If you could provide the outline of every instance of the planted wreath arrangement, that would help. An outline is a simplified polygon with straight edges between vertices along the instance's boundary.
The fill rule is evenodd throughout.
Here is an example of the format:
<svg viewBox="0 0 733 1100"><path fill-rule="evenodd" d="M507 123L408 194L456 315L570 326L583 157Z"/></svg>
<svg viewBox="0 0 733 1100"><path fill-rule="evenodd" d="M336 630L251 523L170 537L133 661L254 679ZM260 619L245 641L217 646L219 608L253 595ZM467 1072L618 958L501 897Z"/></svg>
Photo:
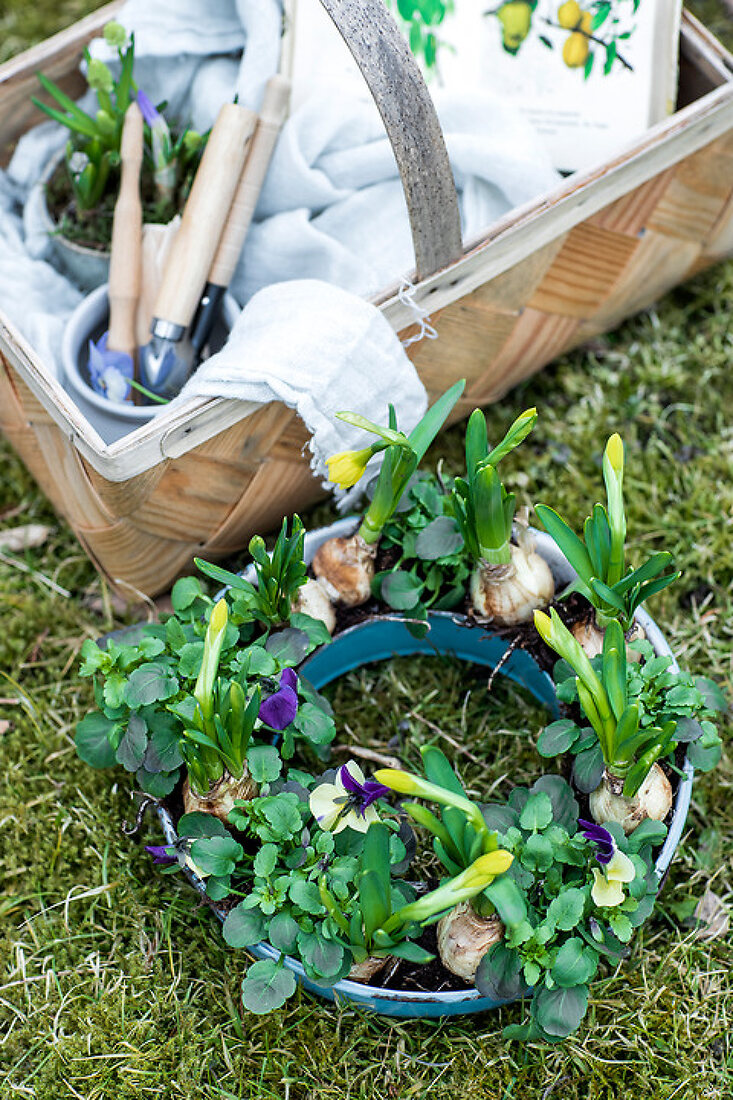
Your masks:
<svg viewBox="0 0 733 1100"><path fill-rule="evenodd" d="M443 976L479 999L479 1008L531 995L529 1023L505 1029L508 1037L557 1041L577 1029L587 1009L588 987L602 959L622 959L634 931L651 914L659 884L657 853L668 832L675 784L689 781L692 765L707 771L721 754L713 716L725 704L715 683L686 675L639 634L639 604L676 578L668 554L656 554L633 570L625 564L624 445L612 435L603 454L606 505L596 503L580 537L546 505L536 511L576 572L576 581L555 601L554 578L496 467L530 433L536 411L523 412L496 447L489 447L483 413L474 411L466 428L466 476L454 479L418 472L419 463L463 389L461 382L444 393L409 436L399 430L393 410L385 427L346 412L342 417L377 437L373 443L330 459L330 478L347 488L357 482L376 453L383 456L368 507L353 534L322 539L307 569L301 520L284 523L270 555L259 537L249 544L254 565L245 577L199 561L202 573L229 586L215 603L194 577L176 582L168 622L141 627L139 636L83 645L81 675L94 677L96 708L77 727L78 754L95 768L121 764L151 798L165 801L166 842L148 849L165 872L183 869L221 916L226 943L259 955L242 980L242 1004L258 1014L278 1008L295 989L294 966L324 993L346 981L393 992L402 971L424 968L438 954ZM539 733L537 748L557 769L513 790L504 804L468 793L447 756L434 743L421 746L419 769L380 768L368 778L354 758L337 769L327 767L335 726L332 707L308 677L344 641L383 624L399 623L425 650L447 628L498 648L488 663L500 665L523 646L554 671L555 688L526 652L555 708L556 718ZM346 667L389 654L390 644L365 650Z"/></svg>
<svg viewBox="0 0 733 1100"><path fill-rule="evenodd" d="M118 195L122 132L126 112L131 102L137 101L144 119L144 141L141 179L143 218L145 222L166 224L183 208L205 145L206 137L187 127L167 122L163 114L165 103L155 106L134 80L134 38L115 20L104 27L104 40L117 51L119 63L117 75L100 58L92 58L87 48L84 53L86 81L97 102L93 113L84 110L43 74L38 74L39 83L53 101L50 105L33 97L34 104L49 117L67 128L69 136L63 155L46 183L46 195L50 213L58 225L58 232L69 240L93 249L106 250L110 247L114 205Z"/></svg>

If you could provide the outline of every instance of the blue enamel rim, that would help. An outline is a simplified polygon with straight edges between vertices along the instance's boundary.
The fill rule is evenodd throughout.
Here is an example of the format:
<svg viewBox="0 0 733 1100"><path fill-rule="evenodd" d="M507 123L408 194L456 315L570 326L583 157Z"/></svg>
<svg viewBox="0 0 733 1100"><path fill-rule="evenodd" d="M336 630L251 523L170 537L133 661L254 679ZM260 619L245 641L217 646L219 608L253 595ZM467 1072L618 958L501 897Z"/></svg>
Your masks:
<svg viewBox="0 0 733 1100"><path fill-rule="evenodd" d="M394 616L376 616L346 630L311 655L299 669L318 690L340 676L366 664L395 657L420 654L452 657L495 669L507 652L506 640L468 622L464 616L448 612L434 612L429 615L429 632L423 640L411 636L405 620ZM478 1013L512 1002L483 997L475 987L439 993L385 989L343 979L330 988L311 982L299 961L287 956L283 961L306 990L332 1002L343 1001L390 1017L427 1018ZM499 673L526 689L547 708L552 718L560 716L552 680L526 651L514 649L501 665ZM691 798L693 769L686 758L674 802L673 815L666 840L654 865L661 886L683 832ZM567 584L573 573L549 537L537 531L538 550L549 563L558 584ZM640 609L635 616L658 656L671 656L673 671L680 670L668 643L651 617ZM343 520L327 529L306 536L306 555L310 558L322 541L350 530L353 521ZM165 806L156 808L167 841L172 844L177 837L173 821ZM256 958L280 959L280 952L264 941L247 949ZM205 883L186 867L183 872L197 891L205 897ZM223 922L225 914L212 905L217 917Z"/></svg>

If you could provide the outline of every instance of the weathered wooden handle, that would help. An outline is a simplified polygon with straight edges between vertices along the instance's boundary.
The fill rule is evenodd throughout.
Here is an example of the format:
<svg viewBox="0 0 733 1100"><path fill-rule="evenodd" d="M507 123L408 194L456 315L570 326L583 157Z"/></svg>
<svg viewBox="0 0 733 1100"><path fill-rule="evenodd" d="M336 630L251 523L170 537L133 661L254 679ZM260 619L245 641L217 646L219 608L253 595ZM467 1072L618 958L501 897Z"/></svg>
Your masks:
<svg viewBox="0 0 733 1100"><path fill-rule="evenodd" d="M394 151L406 198L412 233L418 279L424 278L454 262L463 253L459 210L454 181L443 136L432 101L419 68L395 22L386 9L383 0L320 0L345 41L362 73L379 110Z"/></svg>
<svg viewBox="0 0 733 1100"><path fill-rule="evenodd" d="M121 178L118 198L114 208L108 293L110 313L107 347L133 355L137 346L135 326L136 311L141 281L141 256L142 210L139 189L140 170L143 156L143 118L137 103L133 101L127 109L124 122L121 143Z"/></svg>
<svg viewBox="0 0 733 1100"><path fill-rule="evenodd" d="M217 286L227 287L233 275L259 196L279 133L288 111L290 92L290 83L284 76L276 75L269 80L265 88L259 120L253 113L254 136L250 144L243 171L209 276L209 282Z"/></svg>
<svg viewBox="0 0 733 1100"><path fill-rule="evenodd" d="M236 104L224 104L210 135L183 213L181 226L173 244L154 309L154 317L185 328L190 324L208 276L241 173L246 153L248 136L251 131L251 111Z"/></svg>

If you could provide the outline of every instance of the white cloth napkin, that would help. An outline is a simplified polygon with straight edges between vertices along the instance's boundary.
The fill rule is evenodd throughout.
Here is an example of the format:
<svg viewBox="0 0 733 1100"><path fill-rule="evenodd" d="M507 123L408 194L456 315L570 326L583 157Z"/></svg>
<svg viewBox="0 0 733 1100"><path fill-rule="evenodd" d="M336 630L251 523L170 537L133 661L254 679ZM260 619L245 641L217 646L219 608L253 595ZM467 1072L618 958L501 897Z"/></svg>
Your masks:
<svg viewBox="0 0 733 1100"><path fill-rule="evenodd" d="M326 476L325 459L338 451L365 446L376 439L334 417L339 411L356 411L386 425L389 402L397 409L400 429L409 432L427 408L425 390L395 333L380 311L359 297L318 280L298 280L274 285L258 292L245 307L222 350L202 364L172 404L173 408L190 397L222 396L259 403L279 400L296 410L311 434L312 467L318 476Z"/></svg>

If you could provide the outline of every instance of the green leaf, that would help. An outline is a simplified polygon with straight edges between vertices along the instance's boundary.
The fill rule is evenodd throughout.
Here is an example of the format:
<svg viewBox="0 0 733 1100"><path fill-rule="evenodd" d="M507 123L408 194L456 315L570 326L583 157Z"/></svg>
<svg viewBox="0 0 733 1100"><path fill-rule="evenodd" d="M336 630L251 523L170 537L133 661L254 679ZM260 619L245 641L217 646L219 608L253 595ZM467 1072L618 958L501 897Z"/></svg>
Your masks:
<svg viewBox="0 0 733 1100"><path fill-rule="evenodd" d="M573 766L573 781L578 790L584 793L594 791L601 781L605 766L603 755L600 744L596 743L593 747L578 754L575 759Z"/></svg>
<svg viewBox="0 0 733 1100"><path fill-rule="evenodd" d="M417 463L421 462L427 450L465 389L465 380L459 380L440 397L426 413L418 424L408 436L408 440L416 456Z"/></svg>
<svg viewBox="0 0 733 1100"><path fill-rule="evenodd" d="M543 504L537 504L534 511L543 525L585 584L590 585L593 575L593 570L589 555L582 541L553 509Z"/></svg>
<svg viewBox="0 0 733 1100"><path fill-rule="evenodd" d="M423 560L434 561L454 554L463 547L463 539L453 518L446 516L438 516L419 532L415 546L417 556Z"/></svg>
<svg viewBox="0 0 733 1100"><path fill-rule="evenodd" d="M265 843L258 851L255 857L253 866L255 875L262 877L269 877L272 873L277 865L278 853L278 846L272 843Z"/></svg>
<svg viewBox="0 0 733 1100"><path fill-rule="evenodd" d="M82 761L94 768L112 767L116 762L116 750L117 736L122 730L122 724L107 718L104 714L94 711L79 722L76 728L75 743L77 752Z"/></svg>
<svg viewBox="0 0 733 1100"><path fill-rule="evenodd" d="M687 757L691 765L698 770L705 772L709 771L719 763L722 755L722 743L714 729L704 730L701 736L695 741L689 744L687 750ZM704 723L705 727L710 723Z"/></svg>
<svg viewBox="0 0 733 1100"><path fill-rule="evenodd" d="M305 702L300 705L293 723L296 730L312 745L323 745L328 744L332 741L335 734L335 725L332 717L319 706L311 702Z"/></svg>
<svg viewBox="0 0 733 1100"><path fill-rule="evenodd" d="M296 667L310 651L310 642L307 632L289 627L272 634L268 639L266 645L266 650L283 666Z"/></svg>
<svg viewBox="0 0 733 1100"><path fill-rule="evenodd" d="M710 710L722 712L726 711L728 706L728 702L725 694L718 684L708 677L700 676L695 678L694 684L703 696L706 707Z"/></svg>
<svg viewBox="0 0 733 1100"><path fill-rule="evenodd" d="M272 782L279 777L282 765L281 759L276 747L272 745L260 744L251 744L247 750L247 762L250 773L255 782L259 784Z"/></svg>
<svg viewBox="0 0 733 1100"><path fill-rule="evenodd" d="M525 830L544 829L551 823L553 815L551 801L548 795L542 792L538 792L530 795L521 812L519 822L520 827Z"/></svg>
<svg viewBox="0 0 733 1100"><path fill-rule="evenodd" d="M201 871L220 877L230 874L235 870L237 861L243 857L243 847L231 837L214 836L195 839L191 846L191 855L194 862Z"/></svg>
<svg viewBox="0 0 733 1100"><path fill-rule="evenodd" d="M297 938L299 953L309 977L317 980L322 979L336 978L341 970L344 960L344 950L342 946L333 940L329 941L315 933L310 933L301 931Z"/></svg>
<svg viewBox="0 0 733 1100"><path fill-rule="evenodd" d="M509 928L519 924L526 919L527 907L524 895L518 884L506 875L502 875L497 878L483 891L495 908L504 924Z"/></svg>
<svg viewBox="0 0 733 1100"><path fill-rule="evenodd" d="M302 879L295 879L289 887L289 896L295 905L312 915L320 915L324 914L324 909L317 883Z"/></svg>
<svg viewBox="0 0 733 1100"><path fill-rule="evenodd" d="M201 640L184 644L181 648L178 655L179 659L179 665L178 670L180 675L185 678L196 679L200 671L204 652L204 642Z"/></svg>
<svg viewBox="0 0 733 1100"><path fill-rule="evenodd" d="M586 898L585 891L575 887L565 888L562 894L552 900L548 908L548 918L561 930L568 931L574 928L579 923L583 916Z"/></svg>
<svg viewBox="0 0 733 1100"><path fill-rule="evenodd" d="M549 989L542 987L536 991L532 1004L532 1013L542 1028L551 1036L565 1037L571 1034L577 1029L587 1010L588 996L588 987L583 985L573 987Z"/></svg>
<svg viewBox="0 0 733 1100"><path fill-rule="evenodd" d="M164 798L171 793L178 783L179 777L178 769L171 772L151 772L142 766L136 773L136 782L143 791L158 799Z"/></svg>
<svg viewBox="0 0 733 1100"><path fill-rule="evenodd" d="M528 990L522 971L522 960L516 951L509 950L503 943L495 943L481 959L475 978L475 984L481 994L498 1002L515 1000L525 995Z"/></svg>
<svg viewBox="0 0 733 1100"><path fill-rule="evenodd" d="M543 729L538 738L537 743L538 752L545 757L555 757L567 752L576 741L581 731L575 722L569 719L561 719L551 723Z"/></svg>
<svg viewBox="0 0 733 1100"><path fill-rule="evenodd" d="M224 922L222 930L223 938L228 945L234 948L244 948L260 942L264 938L266 931L266 923L262 914L256 909L246 908L241 904L228 913Z"/></svg>
<svg viewBox="0 0 733 1100"><path fill-rule="evenodd" d="M281 966L273 960L265 959L256 962L250 966L241 986L242 1005L248 1010L256 1014L266 1014L282 1006L296 990L296 979L291 971Z"/></svg>
<svg viewBox="0 0 733 1100"><path fill-rule="evenodd" d="M419 601L422 590L422 582L412 574L399 570L392 572L382 581L381 597L395 610L411 610Z"/></svg>
<svg viewBox="0 0 733 1100"><path fill-rule="evenodd" d="M597 967L597 955L593 950L586 946L585 941L578 937L570 937L560 948L551 971L551 975L556 984L565 988L587 984L595 974Z"/></svg>
<svg viewBox="0 0 733 1100"><path fill-rule="evenodd" d="M179 684L177 679L167 667L157 662L152 662L141 665L131 673L125 693L125 702L133 709L159 701L167 700L177 693L179 689Z"/></svg>
<svg viewBox="0 0 733 1100"><path fill-rule="evenodd" d="M331 636L326 626L322 621L304 613L299 612L295 612L290 615L290 620L291 626L301 631L307 635L312 646L318 646L328 644L332 641Z"/></svg>
<svg viewBox="0 0 733 1100"><path fill-rule="evenodd" d="M148 742L147 726L144 720L134 713L130 717L129 721L118 746L115 758L128 772L135 772L142 764L147 750Z"/></svg>
<svg viewBox="0 0 733 1100"><path fill-rule="evenodd" d="M551 842L547 837L534 832L526 841L521 856L521 864L528 870L542 874L552 866L554 859L554 850Z"/></svg>
<svg viewBox="0 0 733 1100"><path fill-rule="evenodd" d="M532 786L530 794L540 791L544 792L549 798L552 806L552 817L555 823L568 831L573 831L578 819L579 807L571 787L561 776L553 775L543 775L538 778Z"/></svg>
<svg viewBox="0 0 733 1100"><path fill-rule="evenodd" d="M178 579L173 586L171 593L171 602L175 612L183 611L191 607L195 600L203 595L203 589L198 579L190 576Z"/></svg>
<svg viewBox="0 0 733 1100"><path fill-rule="evenodd" d="M172 771L182 765L183 761L180 749L181 735L181 728L180 723L172 714L159 712L150 716L145 715L150 736L147 752L143 763L146 769L151 772L164 771Z"/></svg>
<svg viewBox="0 0 733 1100"><path fill-rule="evenodd" d="M225 837L229 835L225 824L212 814L199 811L193 811L182 816L179 820L177 826L178 837L195 838L210 836L220 836Z"/></svg>
<svg viewBox="0 0 733 1100"><path fill-rule="evenodd" d="M288 912L278 912L270 920L267 935L268 940L277 950L290 955L296 948L298 934L300 930L297 922Z"/></svg>

